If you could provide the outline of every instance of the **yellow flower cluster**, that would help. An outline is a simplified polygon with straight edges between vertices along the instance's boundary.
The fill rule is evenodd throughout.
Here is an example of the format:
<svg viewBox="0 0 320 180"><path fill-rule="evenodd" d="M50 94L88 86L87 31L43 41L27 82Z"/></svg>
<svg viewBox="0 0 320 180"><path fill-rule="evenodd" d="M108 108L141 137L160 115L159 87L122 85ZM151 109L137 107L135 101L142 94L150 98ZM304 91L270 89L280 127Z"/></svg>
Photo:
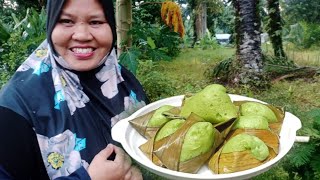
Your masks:
<svg viewBox="0 0 320 180"><path fill-rule="evenodd" d="M168 25L171 29L173 25L173 29L175 33L176 32L180 34L180 37L183 37L185 32L182 18L181 11L179 5L174 2L170 1L166 1L162 3L161 12L161 16L162 20L166 23L164 24Z"/></svg>

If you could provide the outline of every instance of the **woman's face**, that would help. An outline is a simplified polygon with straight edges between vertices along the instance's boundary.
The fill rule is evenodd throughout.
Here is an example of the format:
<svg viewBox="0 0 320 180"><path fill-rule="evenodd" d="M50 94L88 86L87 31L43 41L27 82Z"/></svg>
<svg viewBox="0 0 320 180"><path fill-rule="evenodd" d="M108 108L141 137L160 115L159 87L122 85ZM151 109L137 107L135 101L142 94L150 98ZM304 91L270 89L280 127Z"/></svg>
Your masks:
<svg viewBox="0 0 320 180"><path fill-rule="evenodd" d="M71 69L78 71L85 71L93 69L97 67L105 55L111 50L113 39L111 29L104 15L103 9L98 0L67 0L61 12L61 14L54 28L51 36L54 48L59 55L66 61Z"/></svg>

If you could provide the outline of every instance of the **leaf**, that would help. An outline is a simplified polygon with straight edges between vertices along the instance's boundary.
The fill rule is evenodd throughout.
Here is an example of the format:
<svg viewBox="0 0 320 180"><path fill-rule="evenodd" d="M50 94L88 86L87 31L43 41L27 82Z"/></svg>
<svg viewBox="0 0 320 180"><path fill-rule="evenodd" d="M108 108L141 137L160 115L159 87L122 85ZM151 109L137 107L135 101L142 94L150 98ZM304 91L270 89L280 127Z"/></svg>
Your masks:
<svg viewBox="0 0 320 180"><path fill-rule="evenodd" d="M316 108L318 109L313 109L308 112L308 116L309 115L314 118L316 117L320 117L320 109Z"/></svg>
<svg viewBox="0 0 320 180"><path fill-rule="evenodd" d="M148 56L152 58L151 59L156 61L163 60L171 60L171 58L167 55L166 54L166 53L158 49L153 49L155 50L149 50L147 53Z"/></svg>
<svg viewBox="0 0 320 180"><path fill-rule="evenodd" d="M27 24L28 19L27 21L30 9L28 7L26 14L26 16L23 20L19 21L14 13L11 14L15 22L14 30L15 29L19 27L19 26L23 26L26 22Z"/></svg>
<svg viewBox="0 0 320 180"><path fill-rule="evenodd" d="M313 156L313 154L316 150L316 148L314 144L310 143L308 144L306 144L300 145L294 149L294 154L293 152L289 159L289 160L294 166L299 167L305 165L309 163Z"/></svg>
<svg viewBox="0 0 320 180"><path fill-rule="evenodd" d="M314 121L313 122L313 127L319 131L320 131L320 110L318 107L317 109L313 109L310 111L309 111L307 115L311 117ZM320 137L320 132L318 134Z"/></svg>
<svg viewBox="0 0 320 180"><path fill-rule="evenodd" d="M311 138L316 139L320 139L320 135L319 131L313 128L305 128L301 131L307 135L311 136Z"/></svg>
<svg viewBox="0 0 320 180"><path fill-rule="evenodd" d="M136 74L137 69L138 65L138 60L137 60L141 53L139 50L135 49L131 49L125 52L121 53L120 58L119 56L120 63L127 67L133 74Z"/></svg>
<svg viewBox="0 0 320 180"><path fill-rule="evenodd" d="M0 45L2 40L3 42L7 41L8 38L9 40L10 35L8 31L5 27L5 25L4 27L0 21Z"/></svg>
<svg viewBox="0 0 320 180"><path fill-rule="evenodd" d="M155 49L156 47L154 40L150 37L147 37L147 41L148 45L152 48L150 49Z"/></svg>
<svg viewBox="0 0 320 180"><path fill-rule="evenodd" d="M313 171L320 173L320 154L314 154L311 162L310 163L311 168L312 166Z"/></svg>

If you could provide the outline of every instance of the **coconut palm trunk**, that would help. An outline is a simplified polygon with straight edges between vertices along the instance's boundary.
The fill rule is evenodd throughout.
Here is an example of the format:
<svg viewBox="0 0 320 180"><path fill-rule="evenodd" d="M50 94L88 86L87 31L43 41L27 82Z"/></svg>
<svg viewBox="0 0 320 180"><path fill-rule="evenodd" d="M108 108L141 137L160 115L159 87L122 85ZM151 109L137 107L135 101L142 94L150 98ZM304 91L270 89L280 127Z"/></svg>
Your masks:
<svg viewBox="0 0 320 180"><path fill-rule="evenodd" d="M234 4L236 15L235 23L236 39L236 58L233 62L235 67L233 72L231 78L232 83L241 84L247 84L255 86L262 86L266 83L263 73L263 68L261 47L260 28L260 18L258 10L259 0L234 0Z"/></svg>
<svg viewBox="0 0 320 180"><path fill-rule="evenodd" d="M267 26L268 26L267 31L269 35L274 51L274 55L277 57L281 58L285 58L286 57L285 53L283 49L282 36L282 27L280 11L279 4L279 0L268 0L268 5L267 5L269 16L269 20Z"/></svg>

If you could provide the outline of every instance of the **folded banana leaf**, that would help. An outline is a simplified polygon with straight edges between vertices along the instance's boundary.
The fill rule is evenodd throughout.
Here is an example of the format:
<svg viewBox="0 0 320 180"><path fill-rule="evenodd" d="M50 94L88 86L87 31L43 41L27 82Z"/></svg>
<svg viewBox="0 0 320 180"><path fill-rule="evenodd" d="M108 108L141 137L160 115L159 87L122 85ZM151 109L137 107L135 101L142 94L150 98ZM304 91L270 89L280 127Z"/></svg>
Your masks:
<svg viewBox="0 0 320 180"><path fill-rule="evenodd" d="M273 110L275 114L278 119L278 122L272 123L267 124L262 127L257 127L258 119L260 123L260 118L257 113L255 116L249 115L239 117L232 131L230 131L224 143L216 153L209 159L208 167L216 174L237 172L253 168L258 166L274 158L279 152L279 147L280 145L278 132L270 128L270 124L275 124L279 125L280 130L284 118L283 114L285 114L281 110L272 106L268 107ZM233 142L238 143L230 147L227 151L223 150L231 140L239 135L245 136L249 135L255 138L251 141L244 139L246 138L240 139L240 138ZM260 159L253 155L255 153L265 154L264 158ZM238 146L247 146L246 148L240 149L242 148ZM254 147L252 146L256 146L258 141L260 146ZM239 128L244 125L247 128ZM250 130L249 126L256 127L251 129ZM252 148L252 151L248 150L248 149ZM253 121L248 123L248 120ZM236 104L239 105L237 101ZM266 123L268 121L265 119Z"/></svg>
<svg viewBox="0 0 320 180"><path fill-rule="evenodd" d="M222 153L222 148L220 148L210 159L208 165L209 169L215 173L216 174L220 174L231 173L250 169L259 166L272 159L277 155L274 152L270 147L269 150L269 155L265 160L261 161L254 157L250 151L248 150L236 152L228 153Z"/></svg>
<svg viewBox="0 0 320 180"><path fill-rule="evenodd" d="M150 139L145 143L139 146L140 150L155 164L159 166L162 166L162 164L160 160L153 154L153 150L154 144L156 141L166 141L166 139L178 129L182 126L185 121L184 119L175 119L168 122L158 130L155 136Z"/></svg>
<svg viewBox="0 0 320 180"><path fill-rule="evenodd" d="M285 109L282 107L275 106L270 104L266 104L260 103L266 106L272 110L276 117L276 122L269 122L269 127L271 130L272 131L279 135L280 133L284 118L285 118ZM243 104L249 102L253 102L251 101L235 101L233 102L236 106L240 107Z"/></svg>
<svg viewBox="0 0 320 180"><path fill-rule="evenodd" d="M155 141L153 147L153 156L148 156L154 160L155 155L161 163L157 163L167 168L172 170L189 173L196 173L205 163L209 159L212 154L217 148L224 140L228 133L231 129L235 119L231 119L225 122L218 125L214 126L209 122L207 122L201 117L193 113L191 113L186 120L182 126L175 132L169 136L158 141ZM192 135L192 138L189 136Z"/></svg>
<svg viewBox="0 0 320 180"><path fill-rule="evenodd" d="M181 117L176 115L180 113L180 108L166 105L164 105L155 110L131 120L129 122L133 128L137 130L137 132L147 139L154 137L158 130L167 122L173 119L176 119Z"/></svg>
<svg viewBox="0 0 320 180"><path fill-rule="evenodd" d="M279 137L277 134L272 131L268 130L250 129L238 129L231 131L228 135L228 136L227 140L239 134L243 134L243 133L255 136L262 140L275 154L278 154L279 152L279 148L280 144Z"/></svg>

